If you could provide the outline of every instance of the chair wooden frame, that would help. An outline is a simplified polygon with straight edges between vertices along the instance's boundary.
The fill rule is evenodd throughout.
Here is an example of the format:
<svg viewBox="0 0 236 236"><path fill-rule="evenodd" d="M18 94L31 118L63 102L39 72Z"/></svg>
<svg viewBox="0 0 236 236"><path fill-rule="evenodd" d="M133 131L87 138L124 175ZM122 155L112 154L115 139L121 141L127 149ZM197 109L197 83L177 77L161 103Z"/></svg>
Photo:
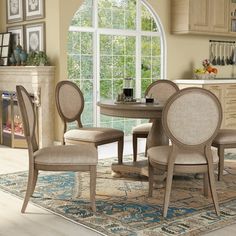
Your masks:
<svg viewBox="0 0 236 236"><path fill-rule="evenodd" d="M147 138L148 136L149 131L140 131L137 133L133 132L132 136L133 144L133 161L136 162L137 160L137 156L138 142L138 138ZM169 80L157 80L149 85L145 92L145 97L149 95L150 92L153 87L158 86L161 84L165 84L172 87L177 91L175 92L179 91L179 89L178 85L173 82ZM147 156L147 147L146 145L145 152L145 156ZM158 97L158 95L155 95L154 98ZM151 122L151 121L152 120L148 121ZM164 90L163 92L165 92ZM139 127L138 125L137 127Z"/></svg>
<svg viewBox="0 0 236 236"><path fill-rule="evenodd" d="M219 160L218 171L218 181L221 181L222 179L224 167L224 159L225 149L232 148L236 148L236 140L234 141L230 141L222 143L218 142L217 137L217 135L215 140L213 140L212 146L216 147L218 151ZM230 132L234 132L234 133L236 137L236 130L228 129L230 130L220 130L221 134L222 134L227 137L227 133Z"/></svg>
<svg viewBox="0 0 236 236"><path fill-rule="evenodd" d="M56 100L56 106L59 114L62 120L64 125L64 129L63 131L64 135L67 130L67 123L75 121L77 122L78 129L83 128L83 126L81 120L81 115L83 111L84 107L84 99L83 94L80 89L74 82L68 80L65 80L58 82L56 86L55 96ZM62 86L64 86L65 85L72 86L78 93L79 97L80 95L81 103L82 103L80 108L78 111L74 116L75 117L69 117L71 118L66 117L61 108L59 98L59 93ZM124 134L117 137L109 137L108 139L96 142L93 142L96 148L97 147L101 145L116 142L118 142L118 163L122 165L123 159L123 152L124 138ZM67 139L66 141L64 137L63 138L63 143L70 144L87 143L89 143L78 139L76 140L71 140Z"/></svg>
<svg viewBox="0 0 236 236"><path fill-rule="evenodd" d="M172 145L168 147L169 152L167 162L166 164L161 164L156 162L153 158L153 152L151 157L151 149L153 148L148 149L149 165L149 196L151 197L153 193L154 173L155 168L167 171L167 176L165 192L164 203L163 216L166 217L168 209L170 197L173 176L174 172L179 173L204 173L204 195L208 197L208 188L210 185L210 190L214 205L217 216L220 214L219 206L216 191L214 175L214 168L217 167L213 165L213 157L212 153L211 146L213 140L216 136L220 127L222 119L222 108L220 103L216 96L209 91L201 88L188 88L182 90L178 92L169 99L165 107L164 107L162 119L163 126L167 136L171 139ZM168 117L168 113L173 103L182 96L193 93L193 92L202 93L208 96L213 100L218 111L218 119L214 130L212 129L211 134L207 139L193 145L190 145L185 143L174 135L169 125ZM182 150L187 150L191 152L198 152L205 156L206 160L206 164L201 163L197 164L175 164L177 154Z"/></svg>
<svg viewBox="0 0 236 236"><path fill-rule="evenodd" d="M80 147L76 146L60 146L48 147L39 149L35 134L36 130L36 116L32 101L26 89L22 86L17 86L16 88L18 100L18 103L22 117L23 124L24 130L24 134L28 145L29 167L28 179L27 188L21 212L24 213L28 204L29 200L33 193L36 185L39 170L48 171L72 171L76 172L81 171L90 171L90 196L91 204L93 211L96 211L95 199L96 187L96 164L82 164L84 165L74 164L69 162L69 158L71 153L71 149L75 150L78 155L78 160L80 157ZM62 164L58 159L57 163L52 163L48 162L38 163L34 162L37 154L35 153L40 150L43 150L50 155L50 151L62 151L67 153L68 159L67 163L63 162ZM94 147L90 147L88 151L88 156L91 152L97 162L97 151Z"/></svg>

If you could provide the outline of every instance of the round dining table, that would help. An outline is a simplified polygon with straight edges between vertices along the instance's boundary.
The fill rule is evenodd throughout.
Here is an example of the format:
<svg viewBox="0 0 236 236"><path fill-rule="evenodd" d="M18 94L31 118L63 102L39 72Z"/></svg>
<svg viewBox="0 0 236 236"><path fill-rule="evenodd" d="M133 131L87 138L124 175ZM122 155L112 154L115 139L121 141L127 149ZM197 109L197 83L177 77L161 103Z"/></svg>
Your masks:
<svg viewBox="0 0 236 236"><path fill-rule="evenodd" d="M152 119L152 127L148 135L147 140L147 148L159 145L168 145L169 141L167 137L164 132L161 120L162 112L164 104L151 103L131 102L102 101L104 102L98 102L97 104L100 108L100 114L116 117L132 118L143 119ZM148 176L148 160L142 160L140 161L132 162L112 163L112 170L116 173L120 174L125 173L133 173Z"/></svg>

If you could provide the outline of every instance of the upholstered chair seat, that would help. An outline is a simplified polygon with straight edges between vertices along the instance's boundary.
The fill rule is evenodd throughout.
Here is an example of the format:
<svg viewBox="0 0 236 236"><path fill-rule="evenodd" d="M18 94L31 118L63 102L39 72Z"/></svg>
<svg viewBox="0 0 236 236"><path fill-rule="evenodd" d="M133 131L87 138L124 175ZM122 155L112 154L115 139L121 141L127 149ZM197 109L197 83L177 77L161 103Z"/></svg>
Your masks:
<svg viewBox="0 0 236 236"><path fill-rule="evenodd" d="M216 136L213 141L212 146L216 147L218 150L219 159L218 174L218 180L221 180L223 175L224 165L224 150L227 148L236 148L236 129L221 129Z"/></svg>
<svg viewBox="0 0 236 236"><path fill-rule="evenodd" d="M185 165L207 164L207 161L204 154L200 152L194 152L194 153L188 150L180 150L177 154L175 158L175 163L176 165L180 164ZM167 165L168 163L168 158L171 152L172 148L172 146L158 146L148 149L148 153L152 158L152 162L154 162L157 164L163 165ZM214 165L218 163L219 159L218 155L216 150L212 150L213 162ZM191 156L191 158L188 157Z"/></svg>
<svg viewBox="0 0 236 236"><path fill-rule="evenodd" d="M66 143L67 143L74 140L74 141L91 142L93 143L98 142L102 142L108 140L112 137L113 138L119 138L123 136L123 131L117 130L118 129L108 128L98 127L94 127L88 128L84 127L82 128L81 128L70 130L64 133L64 138Z"/></svg>
<svg viewBox="0 0 236 236"><path fill-rule="evenodd" d="M55 146L43 148L36 151L33 156L34 156L35 164L44 165L61 165L63 168L65 165L69 166L76 165L86 165L91 164L96 165L98 161L96 149L95 149L88 144L87 145L85 144L86 145Z"/></svg>
<svg viewBox="0 0 236 236"><path fill-rule="evenodd" d="M145 96L148 96L154 98L154 100L160 103L165 104L168 99L175 93L179 90L178 86L173 82L169 80L158 80L149 85L145 92ZM133 147L133 160L135 161L137 160L138 138L147 138L148 136L149 131L151 130L152 124L151 120L146 124L141 124L134 127L132 131ZM147 154L145 149L145 155Z"/></svg>
<svg viewBox="0 0 236 236"><path fill-rule="evenodd" d="M135 134L141 134L146 133L148 134L152 126L152 125L151 121L150 123L146 123L135 126L132 130L132 133Z"/></svg>
<svg viewBox="0 0 236 236"><path fill-rule="evenodd" d="M235 144L236 146L236 130L230 129L221 129L218 133L217 135L213 141L213 143L222 144L230 144L228 143Z"/></svg>

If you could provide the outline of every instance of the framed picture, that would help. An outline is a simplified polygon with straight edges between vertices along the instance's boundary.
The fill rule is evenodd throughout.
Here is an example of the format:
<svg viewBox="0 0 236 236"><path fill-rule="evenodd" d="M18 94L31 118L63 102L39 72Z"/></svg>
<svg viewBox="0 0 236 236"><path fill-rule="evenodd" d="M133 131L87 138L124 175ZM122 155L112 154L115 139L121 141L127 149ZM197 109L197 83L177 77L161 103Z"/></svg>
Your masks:
<svg viewBox="0 0 236 236"><path fill-rule="evenodd" d="M10 43L10 39L11 33L9 32L5 32L7 33L0 33L0 63L1 67L3 64L4 66L8 65L9 51Z"/></svg>
<svg viewBox="0 0 236 236"><path fill-rule="evenodd" d="M36 23L38 24L34 24L26 25L25 29L26 39L26 50L27 52L38 51L44 51L45 49L45 39L44 27L44 23Z"/></svg>
<svg viewBox="0 0 236 236"><path fill-rule="evenodd" d="M45 7L44 8L45 2L45 0L25 0L25 12L26 20L28 20L42 18L44 17Z"/></svg>
<svg viewBox="0 0 236 236"><path fill-rule="evenodd" d="M7 14L7 23L11 23L16 22L23 21L23 0L6 0Z"/></svg>
<svg viewBox="0 0 236 236"><path fill-rule="evenodd" d="M14 50L17 45L20 44L24 49L24 33L23 26L15 26L13 27L8 27L7 30L9 32L11 32L11 44L10 42L12 50Z"/></svg>

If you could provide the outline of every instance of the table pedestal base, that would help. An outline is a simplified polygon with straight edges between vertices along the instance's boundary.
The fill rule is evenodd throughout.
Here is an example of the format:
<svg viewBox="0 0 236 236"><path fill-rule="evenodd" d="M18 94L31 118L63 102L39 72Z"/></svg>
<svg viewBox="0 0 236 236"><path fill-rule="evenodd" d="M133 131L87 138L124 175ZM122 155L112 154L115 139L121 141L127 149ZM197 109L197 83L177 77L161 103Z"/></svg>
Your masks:
<svg viewBox="0 0 236 236"><path fill-rule="evenodd" d="M143 161L131 162L126 162L121 164L115 163L112 164L112 172L113 170L112 176L118 178L125 174L136 174L148 177L148 160L141 160ZM164 186L164 182L166 178L166 172L158 170L159 172L158 174L154 174L154 188L163 188Z"/></svg>
<svg viewBox="0 0 236 236"><path fill-rule="evenodd" d="M149 177L148 176L148 161L146 160L141 160L143 161L131 162L126 162L121 164L115 163L112 164L112 171L115 172L115 175L112 175L116 177L116 175L128 174L133 173L131 174L136 174Z"/></svg>

